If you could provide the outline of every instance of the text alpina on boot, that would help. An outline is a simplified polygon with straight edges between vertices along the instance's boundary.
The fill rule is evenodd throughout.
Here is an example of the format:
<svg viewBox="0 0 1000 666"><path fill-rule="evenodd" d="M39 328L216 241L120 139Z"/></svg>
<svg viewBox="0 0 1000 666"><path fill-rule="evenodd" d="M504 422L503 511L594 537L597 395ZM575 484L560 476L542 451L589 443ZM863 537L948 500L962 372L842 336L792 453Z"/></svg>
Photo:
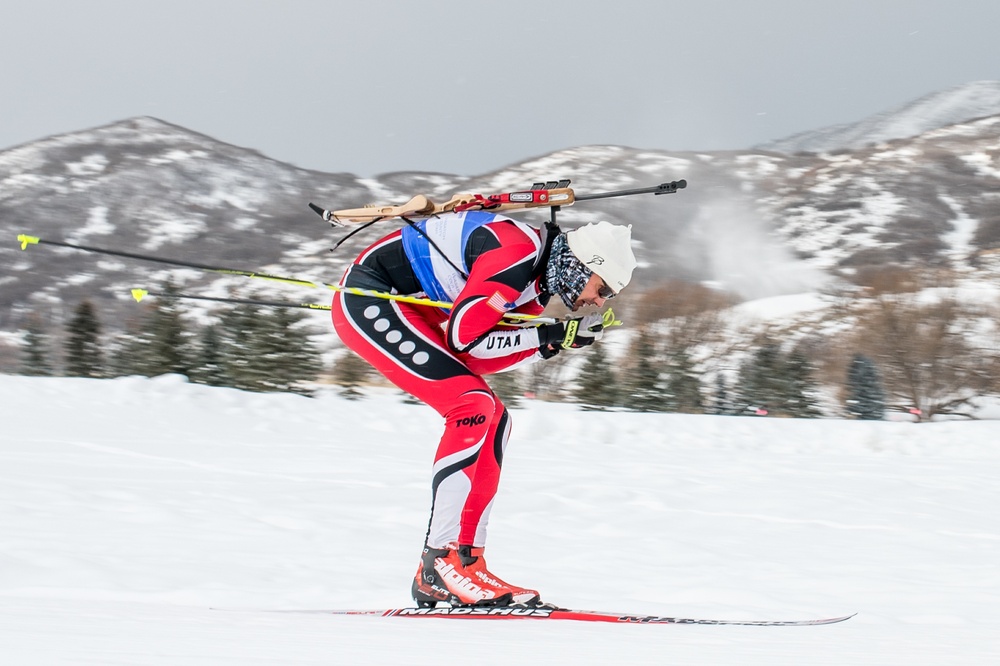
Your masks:
<svg viewBox="0 0 1000 666"><path fill-rule="evenodd" d="M536 605L541 601L538 591L509 584L493 574L487 568L483 553L485 549L461 544L458 549L459 558L465 570L473 579L481 584L489 584L508 590L512 595L512 602L516 604Z"/></svg>
<svg viewBox="0 0 1000 666"><path fill-rule="evenodd" d="M439 602L446 602L453 606L506 606L511 604L514 596L513 591L487 577L481 576L466 570L455 547L438 549L425 546L411 589L412 595L418 607L433 607Z"/></svg>

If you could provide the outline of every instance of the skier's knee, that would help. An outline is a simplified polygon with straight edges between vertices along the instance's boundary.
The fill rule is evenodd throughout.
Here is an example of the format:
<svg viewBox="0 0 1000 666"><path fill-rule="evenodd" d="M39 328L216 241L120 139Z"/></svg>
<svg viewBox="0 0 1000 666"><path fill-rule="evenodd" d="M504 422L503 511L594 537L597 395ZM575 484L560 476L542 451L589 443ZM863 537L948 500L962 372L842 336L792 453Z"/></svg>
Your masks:
<svg viewBox="0 0 1000 666"><path fill-rule="evenodd" d="M503 407L493 395L486 391L477 390L468 392L462 395L459 401L446 415L446 427L455 429L460 432L464 439L475 441L481 440L489 428L491 423L498 408L502 413Z"/></svg>

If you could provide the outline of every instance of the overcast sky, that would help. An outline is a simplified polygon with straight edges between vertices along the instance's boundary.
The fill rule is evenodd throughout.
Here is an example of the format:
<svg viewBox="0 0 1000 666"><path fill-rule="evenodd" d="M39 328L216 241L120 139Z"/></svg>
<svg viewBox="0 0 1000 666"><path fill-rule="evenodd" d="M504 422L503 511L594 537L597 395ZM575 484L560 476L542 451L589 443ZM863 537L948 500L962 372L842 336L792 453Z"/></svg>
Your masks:
<svg viewBox="0 0 1000 666"><path fill-rule="evenodd" d="M477 175L553 150L587 144L618 144L664 150L737 149L802 131L859 119L932 92L976 80L1000 79L1000 0L531 0L279 0L0 0L0 149L141 115L153 116L305 168L360 174L415 170Z"/></svg>

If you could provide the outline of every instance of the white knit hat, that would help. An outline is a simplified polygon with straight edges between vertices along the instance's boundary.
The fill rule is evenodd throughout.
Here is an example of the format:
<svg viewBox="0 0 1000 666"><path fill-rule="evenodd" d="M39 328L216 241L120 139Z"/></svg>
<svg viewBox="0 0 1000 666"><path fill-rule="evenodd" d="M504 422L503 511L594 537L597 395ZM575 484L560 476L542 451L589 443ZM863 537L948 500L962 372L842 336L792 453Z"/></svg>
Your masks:
<svg viewBox="0 0 1000 666"><path fill-rule="evenodd" d="M591 223L566 233L567 242L571 251L584 265L602 278L608 286L616 293L620 292L630 281L632 273L637 263L631 247L631 225L626 226L614 225L605 221Z"/></svg>

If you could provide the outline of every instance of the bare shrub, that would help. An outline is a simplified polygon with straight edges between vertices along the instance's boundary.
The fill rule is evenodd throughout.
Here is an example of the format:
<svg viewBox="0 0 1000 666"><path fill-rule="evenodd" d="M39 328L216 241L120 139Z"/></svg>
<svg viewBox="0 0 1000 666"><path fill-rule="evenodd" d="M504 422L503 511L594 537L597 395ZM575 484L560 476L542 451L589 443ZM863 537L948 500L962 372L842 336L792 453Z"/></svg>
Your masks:
<svg viewBox="0 0 1000 666"><path fill-rule="evenodd" d="M672 280L643 291L632 303L633 315L639 324L646 324L660 320L678 317L688 317L712 311L718 311L736 304L739 300L732 294L695 283L679 280Z"/></svg>
<svg viewBox="0 0 1000 666"><path fill-rule="evenodd" d="M874 300L871 308L859 318L853 347L875 360L883 374L889 407L903 411L915 410L920 420L928 420L937 415L970 415L976 398L997 390L998 353L995 337L979 335L976 330L981 323L989 320L989 313L962 304L950 297L931 303L920 303L904 296L884 294Z"/></svg>

